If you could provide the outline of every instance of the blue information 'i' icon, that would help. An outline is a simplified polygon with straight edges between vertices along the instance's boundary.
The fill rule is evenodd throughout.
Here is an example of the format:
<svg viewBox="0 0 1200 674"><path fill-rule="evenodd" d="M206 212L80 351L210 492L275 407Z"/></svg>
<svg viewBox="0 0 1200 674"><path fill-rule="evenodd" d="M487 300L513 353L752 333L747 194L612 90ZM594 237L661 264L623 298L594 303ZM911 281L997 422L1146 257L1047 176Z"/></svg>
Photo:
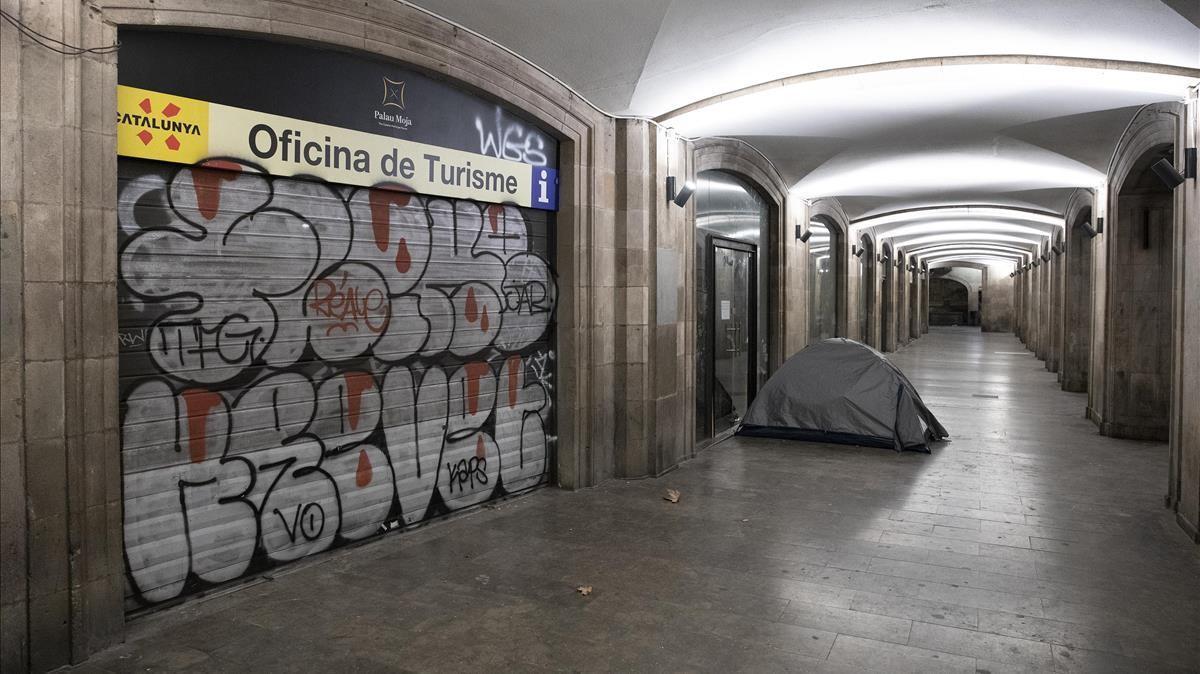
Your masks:
<svg viewBox="0 0 1200 674"><path fill-rule="evenodd" d="M531 202L533 208L544 210L557 210L558 188L557 170L549 167L532 166L532 177L533 175Z"/></svg>

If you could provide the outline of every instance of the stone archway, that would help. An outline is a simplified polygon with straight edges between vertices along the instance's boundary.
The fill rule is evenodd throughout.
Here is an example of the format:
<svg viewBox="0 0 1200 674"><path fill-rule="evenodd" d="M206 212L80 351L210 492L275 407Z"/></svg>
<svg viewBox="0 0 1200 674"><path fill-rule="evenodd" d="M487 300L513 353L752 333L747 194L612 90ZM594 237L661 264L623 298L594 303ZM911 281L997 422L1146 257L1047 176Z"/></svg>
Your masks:
<svg viewBox="0 0 1200 674"><path fill-rule="evenodd" d="M1173 159L1173 144L1161 143L1144 150L1133 163L1115 196L1109 235L1106 394L1107 404L1101 429L1106 435L1167 441L1171 400L1172 290L1174 195L1148 168L1160 158Z"/></svg>
<svg viewBox="0 0 1200 674"><path fill-rule="evenodd" d="M859 337L863 343L879 346L874 333L876 322L874 313L876 301L873 290L876 286L875 279L877 275L875 256L875 247L869 235L864 233L860 238L858 245L859 250L857 256L859 267L859 290L857 299L860 328Z"/></svg>
<svg viewBox="0 0 1200 674"><path fill-rule="evenodd" d="M970 290L967 285L958 279L942 274L930 279L930 324L937 326L960 326L969 324L969 296Z"/></svg>
<svg viewBox="0 0 1200 674"><path fill-rule="evenodd" d="M834 308L832 315L832 330L824 330L825 336L846 336L857 334L857 315L850 306L854 282L861 282L860 278L852 274L848 240L849 218L840 202L833 198L824 198L813 201L808 208L808 228L823 227L828 231L828 269L825 275L832 280L829 284ZM816 307L810 302L807 308L811 318L815 313ZM812 334L810 325L809 343L818 341L819 337ZM811 237L808 243L810 254L814 242ZM816 256L809 260L810 267L816 262ZM811 279L815 276L810 273L807 278Z"/></svg>
<svg viewBox="0 0 1200 674"><path fill-rule="evenodd" d="M1060 373L1062 389L1073 392L1086 392L1088 387L1094 294L1093 285L1093 239L1088 234L1085 225L1094 229L1092 199L1089 191L1073 214L1068 209L1067 231L1064 238L1066 249L1064 256L1064 301L1063 340Z"/></svg>
<svg viewBox="0 0 1200 674"><path fill-rule="evenodd" d="M843 318L840 310L840 298L844 291L844 280L847 274L840 253L843 237L837 225L826 216L817 216L810 219L808 226L810 237L808 242L809 260L807 280L809 319L809 342L813 343L824 339L845 335Z"/></svg>

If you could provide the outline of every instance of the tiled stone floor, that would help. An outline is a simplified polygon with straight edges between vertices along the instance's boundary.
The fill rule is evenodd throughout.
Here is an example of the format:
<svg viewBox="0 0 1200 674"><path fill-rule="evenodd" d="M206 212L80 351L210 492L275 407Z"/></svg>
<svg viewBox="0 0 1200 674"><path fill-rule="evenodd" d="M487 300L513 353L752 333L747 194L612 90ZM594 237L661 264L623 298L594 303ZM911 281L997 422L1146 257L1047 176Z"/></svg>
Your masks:
<svg viewBox="0 0 1200 674"><path fill-rule="evenodd" d="M769 440L728 440L661 479L611 483L575 493L549 489L465 517L331 554L262 581L148 616L131 624L127 644L95 657L84 670L184 669L206 671L492 670L747 671L1174 671L1200 668L1200 551L1176 526L1162 505L1167 461L1165 445L1103 438L1083 416L1084 396L1061 392L1051 374L1011 336L948 328L930 333L894 356L953 435L931 455ZM677 505L659 497L666 486L683 492ZM587 598L574 591L585 583L595 589Z"/></svg>

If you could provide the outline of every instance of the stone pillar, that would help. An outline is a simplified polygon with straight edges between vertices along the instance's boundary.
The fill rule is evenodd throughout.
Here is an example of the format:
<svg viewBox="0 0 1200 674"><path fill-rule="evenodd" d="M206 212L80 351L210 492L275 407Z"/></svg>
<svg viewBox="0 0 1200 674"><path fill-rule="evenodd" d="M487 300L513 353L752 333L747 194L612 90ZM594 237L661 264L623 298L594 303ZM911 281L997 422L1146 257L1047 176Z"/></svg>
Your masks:
<svg viewBox="0 0 1200 674"><path fill-rule="evenodd" d="M666 176L675 175L680 184L695 176L686 142L643 120L618 120L616 136L616 261L614 277L618 307L614 349L617 369L615 397L625 402L623 411L615 417L615 476L634 477L659 474L692 456L695 444L694 297L693 199L681 209L666 198Z"/></svg>
<svg viewBox="0 0 1200 674"><path fill-rule="evenodd" d="M1037 319L1040 302L1040 295L1039 291L1040 285L1040 265L1029 268L1025 285L1025 295L1026 301L1023 319L1026 327L1027 347L1036 354L1039 346L1040 335L1039 330L1039 323Z"/></svg>
<svg viewBox="0 0 1200 674"><path fill-rule="evenodd" d="M1170 425L1170 465L1167 504L1175 511L1177 522L1196 542L1200 544L1200 405L1195 404L1200 398L1200 274L1200 198L1200 180L1190 178L1176 190L1176 219L1174 247L1174 288L1172 349L1173 355L1171 420ZM1192 88L1186 101L1182 133L1184 147L1200 147L1200 90Z"/></svg>
<svg viewBox="0 0 1200 674"><path fill-rule="evenodd" d="M918 339L921 335L921 320L923 300L922 285L919 268L909 273L910 301L910 311L908 332L911 340Z"/></svg>
<svg viewBox="0 0 1200 674"><path fill-rule="evenodd" d="M783 267L778 274L778 282L781 286L780 300L772 310L779 313L778 320L782 327L780 363L804 348L808 341L808 316L807 277L810 260L806 246L793 236L787 236L788 231L794 232L795 226L808 223L810 218L808 203L787 191L784 204L782 245L780 253Z"/></svg>
<svg viewBox="0 0 1200 674"><path fill-rule="evenodd" d="M1019 272L1013 278L1013 318L1012 316L1013 330L1015 336L1023 342L1023 327L1021 319L1022 315L1023 283L1024 275Z"/></svg>
<svg viewBox="0 0 1200 674"><path fill-rule="evenodd" d="M926 335L929 331L929 298L930 278L927 270L922 279L921 288L921 333Z"/></svg>
<svg viewBox="0 0 1200 674"><path fill-rule="evenodd" d="M908 319L909 311L909 294L908 273L906 268L907 258L901 257L900 264L892 269L896 279L897 305L895 328L897 346L905 344L909 341Z"/></svg>
<svg viewBox="0 0 1200 674"><path fill-rule="evenodd" d="M1049 371L1058 373L1060 369L1064 327L1063 322L1063 292L1064 266L1061 254L1057 254L1051 249L1049 262L1050 272L1049 276L1050 292L1049 321L1049 340L1046 366Z"/></svg>
<svg viewBox="0 0 1200 674"><path fill-rule="evenodd" d="M1049 368L1050 348L1052 339L1051 306L1054 301L1051 279L1053 275L1052 262L1043 259L1039 268L1039 286L1040 300L1038 313L1039 331L1039 350L1038 357L1043 360Z"/></svg>
<svg viewBox="0 0 1200 674"><path fill-rule="evenodd" d="M111 116L100 111L115 109L116 68L114 55L65 56L38 45L6 22L0 25L3 94L0 98L3 230L0 265L2 415L0 531L2 664L4 671L47 670L81 658L120 639L123 627L123 572L116 362L115 135ZM113 45L117 33L92 7L80 3L5 0L4 9L35 31L73 45Z"/></svg>

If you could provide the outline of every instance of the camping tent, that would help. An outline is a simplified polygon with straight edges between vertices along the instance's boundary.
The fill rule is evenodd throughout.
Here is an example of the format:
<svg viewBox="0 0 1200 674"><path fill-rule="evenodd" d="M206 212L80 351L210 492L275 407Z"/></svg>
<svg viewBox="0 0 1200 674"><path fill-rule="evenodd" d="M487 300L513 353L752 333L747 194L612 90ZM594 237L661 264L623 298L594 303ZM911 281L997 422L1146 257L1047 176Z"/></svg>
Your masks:
<svg viewBox="0 0 1200 674"><path fill-rule="evenodd" d="M946 438L949 434L924 404L916 390L902 372L877 351L859 342L842 338L832 338L813 344L790 358L766 383L749 407L737 434L884 447L928 451L927 442Z"/></svg>

